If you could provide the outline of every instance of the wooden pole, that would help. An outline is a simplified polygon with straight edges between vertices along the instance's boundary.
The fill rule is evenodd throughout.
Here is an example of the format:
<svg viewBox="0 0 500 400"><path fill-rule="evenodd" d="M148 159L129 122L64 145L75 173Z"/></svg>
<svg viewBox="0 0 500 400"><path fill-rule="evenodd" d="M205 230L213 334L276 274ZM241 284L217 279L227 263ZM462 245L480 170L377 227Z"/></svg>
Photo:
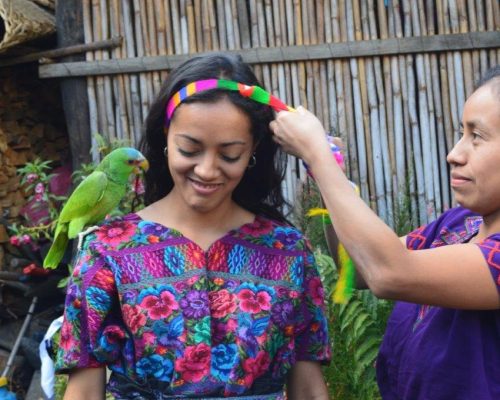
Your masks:
<svg viewBox="0 0 500 400"><path fill-rule="evenodd" d="M72 165L74 170L78 169L82 163L88 163L90 160L90 151L91 147L90 136L89 99L88 100L86 78L72 78L61 81L61 89L62 101L70 145L70 149L72 158ZM84 43L83 12L81 1L71 0L63 2L57 2L55 11L58 47L64 47ZM67 62L84 60L84 55L70 55L62 60Z"/></svg>

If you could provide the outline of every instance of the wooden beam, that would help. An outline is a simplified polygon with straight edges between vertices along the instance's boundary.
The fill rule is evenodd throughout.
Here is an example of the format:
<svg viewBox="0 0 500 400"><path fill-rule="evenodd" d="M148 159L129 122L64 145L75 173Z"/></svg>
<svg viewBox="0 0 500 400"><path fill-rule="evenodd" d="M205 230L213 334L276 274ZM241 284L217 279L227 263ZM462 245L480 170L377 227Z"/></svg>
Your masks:
<svg viewBox="0 0 500 400"><path fill-rule="evenodd" d="M87 85L87 81L85 77L73 77L61 81L61 87L62 101L70 144L73 170L78 169L82 163L89 163L91 160L90 154L91 144L91 137L88 105ZM56 2L56 22L58 46L63 47L84 43L83 26L83 12L82 5L80 0L66 0ZM73 62L79 63L84 57L81 55L73 55L66 58L68 66Z"/></svg>
<svg viewBox="0 0 500 400"><path fill-rule="evenodd" d="M93 42L91 43L81 44L65 47L49 50L36 52L16 57L4 59L0 59L0 67L15 65L37 61L41 59L49 59L58 58L90 51L116 47L121 45L123 38L120 36L111 39Z"/></svg>
<svg viewBox="0 0 500 400"><path fill-rule="evenodd" d="M295 61L365 57L449 51L458 51L496 48L500 47L500 31L488 31L453 34L358 41L335 43L326 43L317 45L289 46L266 48L257 48L226 51L230 53L240 54L247 63L254 64L278 62L291 62ZM39 74L41 78L47 78L134 73L161 70L170 70L190 58L204 53L193 54L117 59L87 62L62 63L39 66Z"/></svg>

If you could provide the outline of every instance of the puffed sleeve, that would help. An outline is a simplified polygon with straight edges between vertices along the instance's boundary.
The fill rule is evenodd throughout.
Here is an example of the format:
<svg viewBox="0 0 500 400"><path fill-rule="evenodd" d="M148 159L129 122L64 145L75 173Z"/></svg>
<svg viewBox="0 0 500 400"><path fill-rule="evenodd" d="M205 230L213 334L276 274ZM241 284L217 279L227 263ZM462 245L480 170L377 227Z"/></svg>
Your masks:
<svg viewBox="0 0 500 400"><path fill-rule="evenodd" d="M83 248L77 255L74 261L74 267L71 279L67 289L63 324L61 329L60 344L55 367L57 372L64 373L75 368L89 368L102 366L109 362L113 362L119 355L120 351L119 347L124 338L124 329L116 322L115 317L118 305L116 288L114 276L111 270L97 251L92 250L92 241L86 241Z"/></svg>
<svg viewBox="0 0 500 400"><path fill-rule="evenodd" d="M481 250L490 270L493 279L500 294L500 234L495 234L490 236L477 244Z"/></svg>
<svg viewBox="0 0 500 400"><path fill-rule="evenodd" d="M304 239L304 247L302 293L301 305L298 317L296 344L296 361L318 361L324 363L329 363L331 356L331 349L329 340L324 293L323 287L313 253L310 244Z"/></svg>

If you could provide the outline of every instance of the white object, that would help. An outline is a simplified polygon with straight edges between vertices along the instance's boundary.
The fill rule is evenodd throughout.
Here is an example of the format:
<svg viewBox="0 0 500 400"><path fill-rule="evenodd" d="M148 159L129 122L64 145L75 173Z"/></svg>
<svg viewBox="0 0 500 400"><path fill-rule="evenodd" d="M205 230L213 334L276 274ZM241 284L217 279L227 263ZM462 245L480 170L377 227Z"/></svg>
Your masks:
<svg viewBox="0 0 500 400"><path fill-rule="evenodd" d="M52 336L59 330L62 325L63 319L62 315L51 323L44 337L39 346L39 353L41 361L41 387L48 399L54 399L55 374L54 363L47 351L47 344L50 343Z"/></svg>

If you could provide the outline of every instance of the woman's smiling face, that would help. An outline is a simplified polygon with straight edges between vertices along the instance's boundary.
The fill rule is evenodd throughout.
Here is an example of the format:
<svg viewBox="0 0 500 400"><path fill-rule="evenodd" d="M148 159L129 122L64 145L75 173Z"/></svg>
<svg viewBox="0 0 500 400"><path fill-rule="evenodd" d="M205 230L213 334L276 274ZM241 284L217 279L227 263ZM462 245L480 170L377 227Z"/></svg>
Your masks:
<svg viewBox="0 0 500 400"><path fill-rule="evenodd" d="M497 91L499 83L488 83L477 90L468 98L464 106L462 121L462 134L461 138L448 155L447 159L451 166L451 183L457 202L463 206L484 216L500 210L500 174L498 170L500 163L500 100Z"/></svg>
<svg viewBox="0 0 500 400"><path fill-rule="evenodd" d="M245 172L254 147L254 143L251 133L251 124L247 115L228 100L222 99L214 103L195 102L183 104L178 107L170 124L167 137L168 155L168 164L174 183L171 194L178 197L189 207L199 212L211 212L231 204L233 191L241 180Z"/></svg>

